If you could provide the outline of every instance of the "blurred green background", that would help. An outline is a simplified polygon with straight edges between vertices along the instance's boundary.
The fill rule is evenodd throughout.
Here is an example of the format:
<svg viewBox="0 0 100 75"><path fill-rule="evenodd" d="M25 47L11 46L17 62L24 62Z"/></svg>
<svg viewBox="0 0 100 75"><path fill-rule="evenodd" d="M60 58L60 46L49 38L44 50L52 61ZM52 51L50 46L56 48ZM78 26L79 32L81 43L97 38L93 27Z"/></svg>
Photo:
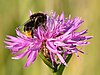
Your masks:
<svg viewBox="0 0 100 75"><path fill-rule="evenodd" d="M86 21L84 22L79 30L88 29L88 35L90 35L94 36L94 38L90 40L91 44L87 46L83 47L83 50L89 54L82 55L84 54L80 54L81 59L79 61L75 55L73 56L68 65L69 65L64 71L63 75L100 75L100 39L99 41L100 37L100 0L0 0L0 75L52 75L48 68L42 61L39 57L36 59L35 63L28 67L29 68L24 68L24 63L25 65L26 58L19 60L12 60L11 57L10 51L6 49L5 50L3 41L8 34L11 35L15 36L15 28L20 25L21 25L28 19L29 11L30 10L32 10L33 13L36 12L42 11L49 12L52 10L56 11L58 15L59 14L60 14L63 10L67 18L70 13L72 16L73 17L78 16L82 17L83 21L84 20Z"/></svg>

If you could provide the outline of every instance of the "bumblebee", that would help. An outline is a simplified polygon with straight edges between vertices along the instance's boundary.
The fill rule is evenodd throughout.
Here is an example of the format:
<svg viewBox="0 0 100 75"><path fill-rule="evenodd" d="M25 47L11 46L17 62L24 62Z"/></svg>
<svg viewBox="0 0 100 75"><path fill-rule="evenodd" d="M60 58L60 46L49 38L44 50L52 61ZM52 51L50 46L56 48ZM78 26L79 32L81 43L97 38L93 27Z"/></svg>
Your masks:
<svg viewBox="0 0 100 75"><path fill-rule="evenodd" d="M28 37L32 37L33 39L34 34L33 36L34 32L33 34L34 30L35 28L36 30L39 26L43 26L44 29L45 27L47 18L47 14L41 13L34 13L36 14L32 14L29 19L24 25L24 31L26 36Z"/></svg>

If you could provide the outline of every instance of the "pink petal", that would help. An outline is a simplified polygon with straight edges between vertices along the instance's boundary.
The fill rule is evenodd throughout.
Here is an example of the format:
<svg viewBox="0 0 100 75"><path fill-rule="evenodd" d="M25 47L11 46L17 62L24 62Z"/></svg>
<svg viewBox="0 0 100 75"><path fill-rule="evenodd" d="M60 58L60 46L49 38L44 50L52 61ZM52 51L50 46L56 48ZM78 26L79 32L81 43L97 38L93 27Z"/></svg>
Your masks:
<svg viewBox="0 0 100 75"><path fill-rule="evenodd" d="M33 14L31 10L29 10L29 17Z"/></svg>
<svg viewBox="0 0 100 75"><path fill-rule="evenodd" d="M47 41L46 44L46 46L51 52L56 53L57 53L57 50L53 44L53 43Z"/></svg>
<svg viewBox="0 0 100 75"><path fill-rule="evenodd" d="M63 64L67 66L66 62L65 61L62 56L58 53L57 54L57 55L60 60Z"/></svg>
<svg viewBox="0 0 100 75"><path fill-rule="evenodd" d="M56 41L55 40L54 45L59 46L66 46L68 45L60 41Z"/></svg>
<svg viewBox="0 0 100 75"><path fill-rule="evenodd" d="M25 35L20 32L18 27L17 29L16 27L16 34L21 37L24 38L25 38Z"/></svg>
<svg viewBox="0 0 100 75"><path fill-rule="evenodd" d="M63 11L60 17L60 20L64 21L64 13Z"/></svg>
<svg viewBox="0 0 100 75"><path fill-rule="evenodd" d="M22 53L14 57L11 58L13 59L20 59L24 57L25 55L29 53L29 50L28 49L26 50Z"/></svg>
<svg viewBox="0 0 100 75"><path fill-rule="evenodd" d="M28 57L27 61L26 62L25 67L28 67L31 63L32 61L33 63L36 58L38 53L36 52L38 51L31 51L29 56Z"/></svg>

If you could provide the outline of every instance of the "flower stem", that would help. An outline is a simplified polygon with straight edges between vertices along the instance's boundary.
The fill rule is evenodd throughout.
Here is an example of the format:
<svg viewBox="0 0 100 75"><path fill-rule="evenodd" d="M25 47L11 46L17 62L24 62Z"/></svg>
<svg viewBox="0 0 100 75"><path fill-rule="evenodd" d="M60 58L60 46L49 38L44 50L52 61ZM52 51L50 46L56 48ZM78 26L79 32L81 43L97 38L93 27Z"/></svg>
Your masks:
<svg viewBox="0 0 100 75"><path fill-rule="evenodd" d="M65 65L63 64L61 64L55 73L54 71L53 74L54 75L62 75L63 71L64 71ZM66 63L68 63L72 56L72 54L69 54L66 60L65 59Z"/></svg>
<svg viewBox="0 0 100 75"><path fill-rule="evenodd" d="M64 70L65 66L64 64L61 64L58 70L59 75L63 75L62 74ZM68 63L72 56L72 54L69 54L66 60L65 59L66 63Z"/></svg>
<svg viewBox="0 0 100 75"><path fill-rule="evenodd" d="M58 66L55 62L54 67L53 69L52 64L52 63L45 58L41 52L40 51L39 55L44 62L50 69L53 73L53 75L62 75L62 74L64 70L65 66L66 65L62 64ZM66 59L66 61L65 59L66 63L68 63L72 56L72 54L69 54Z"/></svg>
<svg viewBox="0 0 100 75"><path fill-rule="evenodd" d="M55 73L54 71L53 75L57 75L56 71Z"/></svg>

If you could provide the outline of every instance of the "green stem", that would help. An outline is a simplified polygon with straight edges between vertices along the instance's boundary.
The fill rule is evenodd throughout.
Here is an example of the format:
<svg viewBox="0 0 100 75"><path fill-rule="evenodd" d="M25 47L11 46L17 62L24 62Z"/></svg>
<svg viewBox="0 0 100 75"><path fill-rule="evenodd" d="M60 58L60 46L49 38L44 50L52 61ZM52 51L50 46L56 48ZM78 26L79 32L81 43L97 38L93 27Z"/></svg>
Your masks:
<svg viewBox="0 0 100 75"><path fill-rule="evenodd" d="M55 63L54 64L54 68L52 67L52 63L45 58L41 52L39 52L39 55L44 62L50 69L53 73L53 75L62 75L62 74L64 70L65 66L66 65L62 64L59 66ZM66 59L66 61L65 59L66 63L68 63L72 56L72 54L69 54Z"/></svg>
<svg viewBox="0 0 100 75"><path fill-rule="evenodd" d="M53 75L57 75L57 72L54 72Z"/></svg>
<svg viewBox="0 0 100 75"><path fill-rule="evenodd" d="M62 75L63 71L64 71L65 65L63 64L61 64L56 72L53 73L53 75ZM72 54L69 54L66 60L65 59L66 63L68 63L72 56Z"/></svg>
<svg viewBox="0 0 100 75"><path fill-rule="evenodd" d="M64 71L65 65L63 64L61 64L58 70L58 75L62 75L63 71ZM68 63L72 56L72 54L69 54L66 60L65 59L66 63Z"/></svg>

